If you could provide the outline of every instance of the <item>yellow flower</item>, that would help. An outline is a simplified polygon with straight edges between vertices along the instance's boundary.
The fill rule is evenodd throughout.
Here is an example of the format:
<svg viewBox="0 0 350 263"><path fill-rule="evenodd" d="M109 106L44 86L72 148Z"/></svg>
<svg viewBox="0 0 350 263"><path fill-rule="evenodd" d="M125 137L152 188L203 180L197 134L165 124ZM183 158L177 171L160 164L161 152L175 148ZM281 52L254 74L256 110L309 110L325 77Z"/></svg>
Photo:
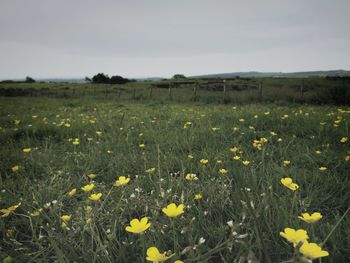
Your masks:
<svg viewBox="0 0 350 263"><path fill-rule="evenodd" d="M177 260L173 263L183 263L185 262L181 260Z"/></svg>
<svg viewBox="0 0 350 263"><path fill-rule="evenodd" d="M202 159L201 158L200 163L206 165L204 164L208 164L209 160L207 159Z"/></svg>
<svg viewBox="0 0 350 263"><path fill-rule="evenodd" d="M41 208L37 210L36 210L29 214L33 217L36 217L40 215L43 209Z"/></svg>
<svg viewBox="0 0 350 263"><path fill-rule="evenodd" d="M232 147L234 148L230 148L230 151L234 153L236 153L239 149L236 147Z"/></svg>
<svg viewBox="0 0 350 263"><path fill-rule="evenodd" d="M163 262L167 260L173 256L176 254L173 254L169 256L166 255L166 252L162 253L159 252L158 248L154 247L151 247L147 249L147 255L146 259L147 261L156 262Z"/></svg>
<svg viewBox="0 0 350 263"><path fill-rule="evenodd" d="M102 132L100 131L96 131L96 134L99 136L103 135L102 134Z"/></svg>
<svg viewBox="0 0 350 263"><path fill-rule="evenodd" d="M16 204L18 205L14 205L10 207L2 209L0 211L2 213L1 217L7 217L17 209L21 204L21 203Z"/></svg>
<svg viewBox="0 0 350 263"><path fill-rule="evenodd" d="M19 165L16 165L11 168L13 172L15 172L19 171L20 167Z"/></svg>
<svg viewBox="0 0 350 263"><path fill-rule="evenodd" d="M200 194L195 194L195 195L194 199L197 200L198 200L202 199L202 195Z"/></svg>
<svg viewBox="0 0 350 263"><path fill-rule="evenodd" d="M221 164L222 162L222 160L217 160L216 162L217 164Z"/></svg>
<svg viewBox="0 0 350 263"><path fill-rule="evenodd" d="M118 186L116 187L128 184L130 180L130 178L126 178L125 176L120 176L116 182L115 181L114 186Z"/></svg>
<svg viewBox="0 0 350 263"><path fill-rule="evenodd" d="M185 123L183 127L185 129L186 129L192 125L192 122L189 122L189 121Z"/></svg>
<svg viewBox="0 0 350 263"><path fill-rule="evenodd" d="M14 120L15 124L15 125L19 125L21 121L22 120Z"/></svg>
<svg viewBox="0 0 350 263"><path fill-rule="evenodd" d="M126 231L137 234L143 232L149 228L151 224L149 222L148 224L148 219L147 217L143 217L141 220L137 219L132 219L130 222L130 226L125 227Z"/></svg>
<svg viewBox="0 0 350 263"><path fill-rule="evenodd" d="M92 174L88 174L87 177L91 179L94 179L97 175L98 174L90 173Z"/></svg>
<svg viewBox="0 0 350 263"><path fill-rule="evenodd" d="M300 187L295 183L293 183L292 179L288 177L287 178L283 178L281 179L281 183L286 187L293 191L297 190Z"/></svg>
<svg viewBox="0 0 350 263"><path fill-rule="evenodd" d="M189 154L188 157L188 159L193 159L194 158L193 155Z"/></svg>
<svg viewBox="0 0 350 263"><path fill-rule="evenodd" d="M92 194L88 197L89 199L89 200L93 201L97 201L102 197L102 193L97 193L99 194Z"/></svg>
<svg viewBox="0 0 350 263"><path fill-rule="evenodd" d="M270 114L270 112L264 112L264 116L265 114L266 116Z"/></svg>
<svg viewBox="0 0 350 263"><path fill-rule="evenodd" d="M71 220L71 215L63 215L62 217L61 215L61 220L65 222L67 222Z"/></svg>
<svg viewBox="0 0 350 263"><path fill-rule="evenodd" d="M242 161L243 166L244 165L247 166L251 163L249 162L251 161L246 160Z"/></svg>
<svg viewBox="0 0 350 263"><path fill-rule="evenodd" d="M30 148L23 148L22 151L23 153L27 153L31 152L32 149Z"/></svg>
<svg viewBox="0 0 350 263"><path fill-rule="evenodd" d="M316 150L315 153L315 154L320 155L321 153L321 151L320 150Z"/></svg>
<svg viewBox="0 0 350 263"><path fill-rule="evenodd" d="M308 239L309 238L307 233L305 230L301 229L296 230L291 228L286 228L285 227L284 232L280 232L280 236L281 236L287 240L288 242L293 243L294 247L295 246L301 241L304 241Z"/></svg>
<svg viewBox="0 0 350 263"><path fill-rule="evenodd" d="M162 209L163 213L164 213L169 217L176 217L184 213L184 204L181 204L178 206L177 207L175 203L171 203L166 207Z"/></svg>
<svg viewBox="0 0 350 263"><path fill-rule="evenodd" d="M320 169L318 170L323 171L327 170L327 167L322 166L318 168Z"/></svg>
<svg viewBox="0 0 350 263"><path fill-rule="evenodd" d="M340 141L342 143L346 143L348 140L348 138L346 137L342 137Z"/></svg>
<svg viewBox="0 0 350 263"><path fill-rule="evenodd" d="M190 181L197 180L198 180L198 176L197 178L196 174L192 173L187 173L185 179Z"/></svg>
<svg viewBox="0 0 350 263"><path fill-rule="evenodd" d="M278 138L277 142L282 142L284 140L282 138Z"/></svg>
<svg viewBox="0 0 350 263"><path fill-rule="evenodd" d="M76 194L77 190L76 188L73 188L68 194L69 197L72 197Z"/></svg>
<svg viewBox="0 0 350 263"><path fill-rule="evenodd" d="M85 185L85 186L81 188L84 192L88 192L92 190L94 188L94 184L87 184L89 185Z"/></svg>
<svg viewBox="0 0 350 263"><path fill-rule="evenodd" d="M311 259L312 260L323 257L329 256L329 254L327 251L323 250L322 249L322 248L315 243L308 243L306 240L302 245L299 250L303 255Z"/></svg>
<svg viewBox="0 0 350 263"><path fill-rule="evenodd" d="M224 168L220 168L222 169L219 169L219 173L220 173L224 175L228 173L228 170Z"/></svg>
<svg viewBox="0 0 350 263"><path fill-rule="evenodd" d="M70 123L65 123L64 126L68 128L72 126L71 125Z"/></svg>
<svg viewBox="0 0 350 263"><path fill-rule="evenodd" d="M139 144L139 148L144 148L145 146L145 144Z"/></svg>
<svg viewBox="0 0 350 263"><path fill-rule="evenodd" d="M80 144L80 140L77 138L75 138L72 143L74 145L79 145Z"/></svg>
<svg viewBox="0 0 350 263"><path fill-rule="evenodd" d="M276 132L272 131L270 131L270 133L272 136L276 136L278 134Z"/></svg>
<svg viewBox="0 0 350 263"><path fill-rule="evenodd" d="M288 160L284 160L283 163L284 166L288 166L290 163L290 161Z"/></svg>
<svg viewBox="0 0 350 263"><path fill-rule="evenodd" d="M157 169L153 167L148 169L145 171L145 172L150 174L155 172L156 170Z"/></svg>
<svg viewBox="0 0 350 263"><path fill-rule="evenodd" d="M210 129L214 132L221 130L219 129L221 128L214 127Z"/></svg>
<svg viewBox="0 0 350 263"><path fill-rule="evenodd" d="M322 217L321 213L317 212L315 212L310 215L309 213L303 213L302 216L298 216L298 218L308 223L313 223L319 221Z"/></svg>
<svg viewBox="0 0 350 263"><path fill-rule="evenodd" d="M237 155L232 158L234 160L239 160L241 157Z"/></svg>

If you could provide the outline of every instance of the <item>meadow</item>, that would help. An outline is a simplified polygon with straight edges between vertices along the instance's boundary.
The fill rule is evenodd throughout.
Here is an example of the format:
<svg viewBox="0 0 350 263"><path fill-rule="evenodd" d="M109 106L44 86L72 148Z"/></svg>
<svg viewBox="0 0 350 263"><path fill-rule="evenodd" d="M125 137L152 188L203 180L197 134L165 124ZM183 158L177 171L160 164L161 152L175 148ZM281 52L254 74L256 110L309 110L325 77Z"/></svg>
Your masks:
<svg viewBox="0 0 350 263"><path fill-rule="evenodd" d="M343 106L298 104L290 102L242 103L217 104L204 101L197 102L125 100L102 93L100 95L65 98L36 96L0 97L0 157L0 259L6 262L143 262L147 261L186 262L306 262L313 259L317 262L348 262L350 255L350 221L349 130L350 108ZM309 218L302 213L316 213Z"/></svg>

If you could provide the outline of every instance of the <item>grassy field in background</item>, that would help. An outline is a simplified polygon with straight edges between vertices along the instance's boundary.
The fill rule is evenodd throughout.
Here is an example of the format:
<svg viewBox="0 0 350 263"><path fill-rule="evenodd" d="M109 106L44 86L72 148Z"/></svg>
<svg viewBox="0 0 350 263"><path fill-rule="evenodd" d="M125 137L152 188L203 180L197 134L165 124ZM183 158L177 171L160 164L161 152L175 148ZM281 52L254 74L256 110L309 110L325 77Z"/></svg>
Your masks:
<svg viewBox="0 0 350 263"><path fill-rule="evenodd" d="M193 102L201 102L211 104L223 103L230 104L261 102L269 103L274 102L300 103L344 105L350 105L350 83L349 79L305 78L306 79L290 78L252 78L248 79L240 78L235 79L229 79L225 82L226 88L225 95L223 92L223 79L189 79L181 80L149 81L143 81L131 82L123 85L113 84L73 83L0 83L0 96L16 97L17 96L38 97L73 98L87 97L100 98L112 98L116 101L123 102L130 100L135 101L163 103L174 102L188 103ZM171 89L166 85L170 83Z"/></svg>
<svg viewBox="0 0 350 263"><path fill-rule="evenodd" d="M183 261L189 262L297 262L302 257L280 234L285 228L304 229L308 232L310 242L321 244L323 249L329 252L329 256L322 258L322 262L347 262L350 257L350 216L341 217L348 211L350 202L349 149L349 107L299 105L286 103L230 104L224 105L204 104L208 101L192 102L185 96L188 102L179 103L175 97L173 102L165 103L154 100L118 100L118 93L106 95L102 93L79 98L19 97L0 97L0 157L0 210L19 205L11 210L2 210L3 215L0 219L0 259L6 262L56 262L146 262L147 248L155 246L162 252L176 253L167 262ZM125 230L132 219L148 217L151 225L143 234L131 234ZM171 219L161 210L170 203L185 204L184 213ZM306 212L320 212L323 218L311 225L297 217ZM289 177L300 187L294 191L283 185L280 180ZM131 180L123 186L113 185L120 176L125 176ZM102 197L98 201L89 200L89 195L101 193ZM95 184L91 192L84 192L81 188L88 184ZM75 187L76 193L67 194Z"/></svg>

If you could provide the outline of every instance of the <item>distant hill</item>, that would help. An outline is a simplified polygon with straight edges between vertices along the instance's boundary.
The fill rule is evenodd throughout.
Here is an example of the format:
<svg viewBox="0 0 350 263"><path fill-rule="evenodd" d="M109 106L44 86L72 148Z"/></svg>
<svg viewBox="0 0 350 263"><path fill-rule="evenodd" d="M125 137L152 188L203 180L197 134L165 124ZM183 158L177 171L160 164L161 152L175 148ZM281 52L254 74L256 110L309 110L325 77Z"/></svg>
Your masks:
<svg viewBox="0 0 350 263"><path fill-rule="evenodd" d="M344 70L331 70L329 71L317 71L295 72L288 73L278 72L258 72L254 71L248 72L241 72L225 73L211 74L195 76L191 76L194 78L231 78L240 77L244 78L265 77L288 78L300 78L315 77L338 76L350 76L350 71Z"/></svg>

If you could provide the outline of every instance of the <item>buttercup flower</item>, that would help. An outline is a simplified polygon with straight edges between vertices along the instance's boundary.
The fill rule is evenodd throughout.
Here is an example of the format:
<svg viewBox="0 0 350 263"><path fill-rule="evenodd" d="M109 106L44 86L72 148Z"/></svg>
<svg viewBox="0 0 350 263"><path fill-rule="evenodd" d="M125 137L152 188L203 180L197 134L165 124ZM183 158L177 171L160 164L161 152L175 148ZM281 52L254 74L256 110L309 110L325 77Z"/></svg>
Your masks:
<svg viewBox="0 0 350 263"><path fill-rule="evenodd" d="M33 217L36 217L40 215L43 210L41 207L40 209L36 210L29 214Z"/></svg>
<svg viewBox="0 0 350 263"><path fill-rule="evenodd" d="M228 170L224 168L220 168L222 169L219 169L219 173L220 173L224 175L228 173Z"/></svg>
<svg viewBox="0 0 350 263"><path fill-rule="evenodd" d="M71 220L71 215L63 215L62 217L61 215L61 220L65 222L67 222Z"/></svg>
<svg viewBox="0 0 350 263"><path fill-rule="evenodd" d="M322 166L318 168L320 169L318 170L323 171L327 170L327 167Z"/></svg>
<svg viewBox="0 0 350 263"><path fill-rule="evenodd" d="M237 155L231 158L234 160L239 160L241 157Z"/></svg>
<svg viewBox="0 0 350 263"><path fill-rule="evenodd" d="M303 213L302 216L298 216L298 218L308 223L313 223L319 221L322 217L321 213L317 212L315 212L310 215L309 213Z"/></svg>
<svg viewBox="0 0 350 263"><path fill-rule="evenodd" d="M31 152L32 149L30 148L23 148L22 151L23 153L27 153Z"/></svg>
<svg viewBox="0 0 350 263"><path fill-rule="evenodd" d="M19 171L20 167L19 165L16 165L11 168L13 172L15 172Z"/></svg>
<svg viewBox="0 0 350 263"><path fill-rule="evenodd" d="M148 169L145 171L145 172L150 174L155 172L156 170L157 169L153 167Z"/></svg>
<svg viewBox="0 0 350 263"><path fill-rule="evenodd" d="M208 162L208 159L202 159L201 158L200 163L206 165L204 164L208 164L209 160Z"/></svg>
<svg viewBox="0 0 350 263"><path fill-rule="evenodd" d="M342 137L340 141L342 143L346 143L348 140L348 138L346 137Z"/></svg>
<svg viewBox="0 0 350 263"><path fill-rule="evenodd" d="M139 144L139 148L144 148L145 146L145 144Z"/></svg>
<svg viewBox="0 0 350 263"><path fill-rule="evenodd" d="M94 188L94 184L87 184L89 185L85 185L85 186L81 188L84 192L88 192L92 190Z"/></svg>
<svg viewBox="0 0 350 263"><path fill-rule="evenodd" d="M290 163L290 161L288 160L284 160L283 162L283 166L288 166Z"/></svg>
<svg viewBox="0 0 350 263"><path fill-rule="evenodd" d="M130 226L127 226L125 229L126 231L137 234L143 232L149 228L151 224L148 222L148 218L147 217L143 217L141 220L137 219L132 219L130 222Z"/></svg>
<svg viewBox="0 0 350 263"><path fill-rule="evenodd" d="M177 207L175 203L171 203L166 207L162 209L163 213L164 213L169 217L176 217L184 213L184 204L181 204L178 206Z"/></svg>
<svg viewBox="0 0 350 263"><path fill-rule="evenodd" d="M72 197L76 194L77 190L76 188L73 188L68 194L69 197Z"/></svg>
<svg viewBox="0 0 350 263"><path fill-rule="evenodd" d="M1 209L0 212L2 213L1 217L7 217L17 209L21 204L21 203L16 204L18 205L14 205L7 208Z"/></svg>
<svg viewBox="0 0 350 263"><path fill-rule="evenodd" d="M296 230L291 228L286 228L285 227L284 232L280 232L280 235L295 246L301 241L304 241L308 239L309 238L307 233L305 230L301 229Z"/></svg>
<svg viewBox="0 0 350 263"><path fill-rule="evenodd" d="M97 193L99 194L92 194L88 197L89 199L89 200L93 201L97 201L102 197L102 193Z"/></svg>
<svg viewBox="0 0 350 263"><path fill-rule="evenodd" d="M242 161L242 164L246 166L247 166L251 163L250 162L249 160L246 160Z"/></svg>
<svg viewBox="0 0 350 263"><path fill-rule="evenodd" d="M154 247L151 247L147 249L147 255L146 259L147 261L156 262L163 262L167 260L173 256L175 255L175 253L169 256L166 255L166 252L162 253L159 252L158 248Z"/></svg>
<svg viewBox="0 0 350 263"><path fill-rule="evenodd" d="M327 251L323 250L322 249L322 248L315 243L308 243L305 239L305 241L302 245L299 250L303 255L311 259L312 260L323 257L329 256L329 254Z"/></svg>
<svg viewBox="0 0 350 263"><path fill-rule="evenodd" d="M233 147L229 149L231 150L230 151L234 153L236 153L239 149L237 147Z"/></svg>
<svg viewBox="0 0 350 263"><path fill-rule="evenodd" d="M197 200L198 200L202 199L202 195L200 194L195 194L195 195L194 199Z"/></svg>
<svg viewBox="0 0 350 263"><path fill-rule="evenodd" d="M300 187L295 183L293 183L292 179L288 177L287 178L283 178L281 179L281 183L286 187L293 191L297 190Z"/></svg>
<svg viewBox="0 0 350 263"><path fill-rule="evenodd" d="M118 186L117 187L128 184L130 180L130 178L126 178L125 176L120 176L116 182L115 181L114 186Z"/></svg>
<svg viewBox="0 0 350 263"><path fill-rule="evenodd" d="M198 180L198 178L196 174L192 173L187 173L185 177L185 179L190 181L197 180Z"/></svg>
<svg viewBox="0 0 350 263"><path fill-rule="evenodd" d="M93 179L98 175L94 173L91 173L87 175L88 178Z"/></svg>

